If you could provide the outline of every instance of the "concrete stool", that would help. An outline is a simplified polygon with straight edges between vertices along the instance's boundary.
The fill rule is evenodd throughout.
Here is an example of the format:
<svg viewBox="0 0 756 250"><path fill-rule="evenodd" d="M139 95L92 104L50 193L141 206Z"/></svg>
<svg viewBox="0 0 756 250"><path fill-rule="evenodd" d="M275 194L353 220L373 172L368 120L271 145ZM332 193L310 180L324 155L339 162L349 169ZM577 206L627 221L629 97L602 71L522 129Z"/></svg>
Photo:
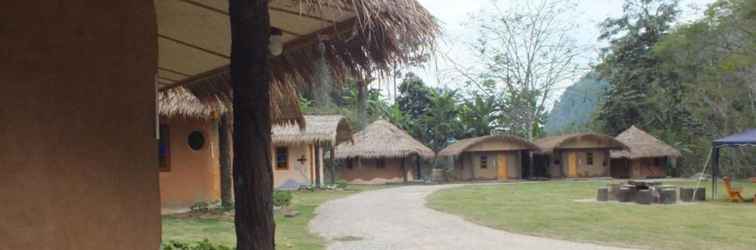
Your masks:
<svg viewBox="0 0 756 250"><path fill-rule="evenodd" d="M599 188L597 194L597 200L600 201L604 202L609 200L609 192L608 188L607 188L603 187L605 188Z"/></svg>
<svg viewBox="0 0 756 250"><path fill-rule="evenodd" d="M639 190L636 194L635 198L636 203L645 205L650 204L653 202L653 196L651 190L646 189L644 190Z"/></svg>

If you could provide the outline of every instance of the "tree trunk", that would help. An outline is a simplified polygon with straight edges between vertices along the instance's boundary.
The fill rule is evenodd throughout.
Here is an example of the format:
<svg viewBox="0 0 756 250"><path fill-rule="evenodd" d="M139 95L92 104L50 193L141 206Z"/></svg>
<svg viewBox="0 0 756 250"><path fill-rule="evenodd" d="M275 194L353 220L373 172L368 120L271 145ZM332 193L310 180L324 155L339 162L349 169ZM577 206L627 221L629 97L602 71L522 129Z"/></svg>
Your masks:
<svg viewBox="0 0 756 250"><path fill-rule="evenodd" d="M364 129L367 125L367 108L368 104L367 89L367 83L363 80L357 81L358 94L357 92L358 110L358 117L359 121L360 129Z"/></svg>
<svg viewBox="0 0 756 250"><path fill-rule="evenodd" d="M273 186L271 155L271 124L270 101L271 74L268 59L268 48L270 32L270 20L268 10L268 0L229 0L229 6L232 40L231 62L230 67L232 80L234 112L234 149L233 168L235 203L235 225L238 250L270 250L275 249L274 237L275 227L273 216L272 196Z"/></svg>
<svg viewBox="0 0 756 250"><path fill-rule="evenodd" d="M232 114L227 114L222 116L219 122L219 136L220 172L221 194L221 203L223 208L230 208L233 204L232 171L232 140L233 132L232 125L233 118Z"/></svg>

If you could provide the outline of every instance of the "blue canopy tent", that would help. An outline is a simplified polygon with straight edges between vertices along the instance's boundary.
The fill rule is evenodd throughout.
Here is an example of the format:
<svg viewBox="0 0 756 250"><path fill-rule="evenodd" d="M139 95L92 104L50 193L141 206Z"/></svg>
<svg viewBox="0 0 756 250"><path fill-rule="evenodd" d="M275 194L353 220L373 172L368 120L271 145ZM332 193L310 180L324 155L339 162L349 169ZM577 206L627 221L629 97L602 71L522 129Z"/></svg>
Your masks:
<svg viewBox="0 0 756 250"><path fill-rule="evenodd" d="M716 181L720 174L719 164L720 154L720 149L727 147L755 146L756 146L756 129L750 129L741 133L735 134L719 139L713 141L712 144L712 185L713 195L716 195Z"/></svg>

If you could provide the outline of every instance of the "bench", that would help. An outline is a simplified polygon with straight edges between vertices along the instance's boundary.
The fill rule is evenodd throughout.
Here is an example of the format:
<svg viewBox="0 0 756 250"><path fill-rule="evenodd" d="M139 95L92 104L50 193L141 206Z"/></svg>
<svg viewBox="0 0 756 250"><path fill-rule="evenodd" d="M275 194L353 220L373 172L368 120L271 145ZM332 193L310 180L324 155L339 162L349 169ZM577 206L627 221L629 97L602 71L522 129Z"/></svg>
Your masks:
<svg viewBox="0 0 756 250"><path fill-rule="evenodd" d="M741 195L742 191L742 187L732 187L731 182L732 182L732 178L728 176L724 176L726 177L723 177L724 185L730 201L737 202L743 202L744 200L742 196Z"/></svg>

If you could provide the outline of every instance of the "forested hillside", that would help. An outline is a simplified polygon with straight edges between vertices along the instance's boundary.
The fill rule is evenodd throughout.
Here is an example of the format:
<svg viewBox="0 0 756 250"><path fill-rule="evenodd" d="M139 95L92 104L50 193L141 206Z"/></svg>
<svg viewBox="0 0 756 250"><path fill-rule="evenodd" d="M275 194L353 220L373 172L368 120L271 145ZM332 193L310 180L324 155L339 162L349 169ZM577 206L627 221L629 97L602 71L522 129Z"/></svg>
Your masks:
<svg viewBox="0 0 756 250"><path fill-rule="evenodd" d="M570 132L582 131L586 130L591 121L594 112L600 104L600 100L605 94L609 85L607 81L599 80L597 73L589 73L576 82L565 90L553 107L549 114L544 127L547 134L552 135Z"/></svg>

